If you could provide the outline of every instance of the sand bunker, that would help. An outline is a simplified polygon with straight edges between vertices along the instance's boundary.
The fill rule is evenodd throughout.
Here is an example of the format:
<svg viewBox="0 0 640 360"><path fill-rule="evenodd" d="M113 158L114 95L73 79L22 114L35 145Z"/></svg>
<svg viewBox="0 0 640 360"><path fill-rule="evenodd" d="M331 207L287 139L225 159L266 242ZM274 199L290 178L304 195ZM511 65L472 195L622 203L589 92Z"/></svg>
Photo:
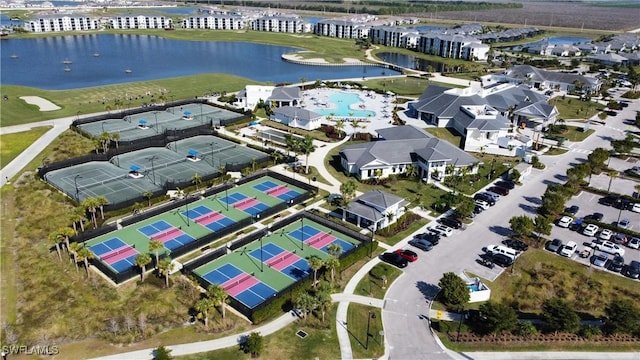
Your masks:
<svg viewBox="0 0 640 360"><path fill-rule="evenodd" d="M37 96L24 96L19 98L23 100L27 103L31 105L35 105L39 107L41 112L42 111L53 111L61 109L61 108L48 100L45 99Z"/></svg>

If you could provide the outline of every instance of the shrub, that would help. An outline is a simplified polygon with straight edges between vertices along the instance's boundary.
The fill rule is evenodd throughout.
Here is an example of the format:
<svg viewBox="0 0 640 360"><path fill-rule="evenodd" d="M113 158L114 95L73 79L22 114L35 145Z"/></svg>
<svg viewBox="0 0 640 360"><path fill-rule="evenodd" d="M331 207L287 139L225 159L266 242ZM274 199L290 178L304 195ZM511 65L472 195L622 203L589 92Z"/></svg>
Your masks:
<svg viewBox="0 0 640 360"><path fill-rule="evenodd" d="M602 331L598 326L592 325L586 325L581 327L579 331L579 335L587 339L590 339L595 336L599 336L602 335Z"/></svg>

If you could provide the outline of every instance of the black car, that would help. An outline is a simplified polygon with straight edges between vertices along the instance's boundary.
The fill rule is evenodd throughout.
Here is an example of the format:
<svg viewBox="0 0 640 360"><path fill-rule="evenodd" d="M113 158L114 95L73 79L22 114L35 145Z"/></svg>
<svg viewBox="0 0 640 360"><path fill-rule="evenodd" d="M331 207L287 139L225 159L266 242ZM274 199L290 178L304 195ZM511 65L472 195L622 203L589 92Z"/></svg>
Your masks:
<svg viewBox="0 0 640 360"><path fill-rule="evenodd" d="M487 189L487 190L494 193L498 194L502 196L506 196L509 195L509 189L503 187L497 186L493 186Z"/></svg>
<svg viewBox="0 0 640 360"><path fill-rule="evenodd" d="M633 260L635 261L631 261L629 265L628 264L624 272L624 275L630 278L634 279L638 279L640 275L640 262Z"/></svg>
<svg viewBox="0 0 640 360"><path fill-rule="evenodd" d="M448 217L444 217L438 220L439 223L454 229L459 229L463 226L461 221L454 218Z"/></svg>
<svg viewBox="0 0 640 360"><path fill-rule="evenodd" d="M600 222L602 221L604 216L602 213L596 212L592 214L585 217L587 219L589 219Z"/></svg>
<svg viewBox="0 0 640 360"><path fill-rule="evenodd" d="M609 262L606 267L611 271L618 273L622 271L624 264L624 259L622 256L616 255Z"/></svg>
<svg viewBox="0 0 640 360"><path fill-rule="evenodd" d="M520 251L524 251L528 250L528 244L527 244L520 240L514 239L508 239L501 242L503 243L503 244L515 250Z"/></svg>
<svg viewBox="0 0 640 360"><path fill-rule="evenodd" d="M506 255L498 253L493 253L495 254L490 255L489 259L495 264L504 268L512 265L514 260L510 257Z"/></svg>
<svg viewBox="0 0 640 360"><path fill-rule="evenodd" d="M440 240L440 236L439 235L427 232L428 233L423 233L416 236L414 236L418 239L426 240L426 241L430 242L433 246L438 245Z"/></svg>
<svg viewBox="0 0 640 360"><path fill-rule="evenodd" d="M473 211L473 213L477 215L478 214L482 213L485 210L481 207L476 205Z"/></svg>
<svg viewBox="0 0 640 360"><path fill-rule="evenodd" d="M568 208L564 211L570 214L575 216L579 211L581 209L578 206L574 205L573 205Z"/></svg>
<svg viewBox="0 0 640 360"><path fill-rule="evenodd" d="M493 198L483 193L479 193L475 195L474 196L474 200L479 200L486 201L490 206L494 206L496 202L495 201Z"/></svg>
<svg viewBox="0 0 640 360"><path fill-rule="evenodd" d="M599 202L604 205L611 206L615 206L620 202L620 198L619 195L614 194L610 194L600 199Z"/></svg>
<svg viewBox="0 0 640 360"><path fill-rule="evenodd" d="M400 268L404 268L408 266L408 261L398 254L390 252L389 252L381 254L380 256L381 260Z"/></svg>
<svg viewBox="0 0 640 360"><path fill-rule="evenodd" d="M494 184L497 186L499 186L507 189L512 190L515 188L515 184L513 182L509 181L499 181Z"/></svg>

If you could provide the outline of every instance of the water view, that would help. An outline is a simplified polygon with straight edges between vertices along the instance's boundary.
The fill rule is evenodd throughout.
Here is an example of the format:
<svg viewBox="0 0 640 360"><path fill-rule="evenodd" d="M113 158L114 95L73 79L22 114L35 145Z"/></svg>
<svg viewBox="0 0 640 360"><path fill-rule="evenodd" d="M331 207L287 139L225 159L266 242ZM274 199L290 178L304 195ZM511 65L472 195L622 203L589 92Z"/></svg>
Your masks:
<svg viewBox="0 0 640 360"><path fill-rule="evenodd" d="M298 82L303 78L309 80L319 79L328 80L399 74L393 70L376 67L350 66L332 67L299 65L286 62L281 59L281 54L295 52L298 48L238 42L211 42L176 40L144 35L126 35L95 34L91 35L76 35L21 39L8 39L0 41L1 65L0 82L6 85L20 85L52 90L61 90L158 79L208 73L226 73L251 79L256 81L277 83Z"/></svg>
<svg viewBox="0 0 640 360"><path fill-rule="evenodd" d="M538 46L544 44L548 44L557 46L564 45L573 45L590 42L591 40L590 38L580 37L559 36L557 37L550 37L534 42L523 44L518 46L508 47L504 49L518 51L524 47L533 46Z"/></svg>

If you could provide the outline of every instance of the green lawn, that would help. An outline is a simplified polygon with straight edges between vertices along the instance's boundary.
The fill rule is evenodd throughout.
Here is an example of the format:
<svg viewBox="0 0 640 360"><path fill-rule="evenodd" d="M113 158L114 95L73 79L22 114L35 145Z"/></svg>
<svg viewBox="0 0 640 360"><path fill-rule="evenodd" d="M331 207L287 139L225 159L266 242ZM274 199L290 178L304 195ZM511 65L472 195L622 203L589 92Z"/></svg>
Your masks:
<svg viewBox="0 0 640 360"><path fill-rule="evenodd" d="M374 269L379 268L381 273L385 274L387 280L385 285L382 280L371 275L371 273L377 271L372 269L369 273L367 273L357 285L354 293L357 295L367 296L379 299L383 299L385 294L389 287L395 280L398 276L402 275L402 271L386 263L380 263L373 267Z"/></svg>
<svg viewBox="0 0 640 360"><path fill-rule="evenodd" d="M347 321L353 355L355 359L365 359L377 358L383 355L384 351L384 346L383 337L379 333L383 329L381 315L381 310L377 308L351 303L348 308ZM368 344L368 350L366 347Z"/></svg>
<svg viewBox="0 0 640 360"><path fill-rule="evenodd" d="M561 155L567 152L569 150L560 148L554 147L544 153L544 155L551 155L549 156L557 155Z"/></svg>
<svg viewBox="0 0 640 360"><path fill-rule="evenodd" d="M586 132L582 127L567 126L568 130L568 132L561 135L567 138L567 140L574 142L580 142L584 140L589 136L595 132L596 131L592 129L588 129Z"/></svg>
<svg viewBox="0 0 640 360"><path fill-rule="evenodd" d="M463 178L456 176L449 176L445 177L444 183L449 187L465 194L470 195L476 192L490 183L507 171L517 163L514 158L490 155L486 154L482 155L475 154L482 162L479 166L477 175L468 175ZM493 178L489 176L491 172L493 166L494 173Z"/></svg>
<svg viewBox="0 0 640 360"><path fill-rule="evenodd" d="M43 126L34 128L28 131L23 132L0 135L0 168L2 168L13 160L36 140L49 130L52 128L49 126Z"/></svg>
<svg viewBox="0 0 640 360"><path fill-rule="evenodd" d="M573 120L585 120L595 115L606 107L605 106L595 102L586 102L575 98L565 97L563 100L562 96L556 96L549 100L549 103L556 106L559 112L558 119Z"/></svg>
<svg viewBox="0 0 640 360"><path fill-rule="evenodd" d="M452 128L441 128L431 127L429 128L425 128L425 131L439 138L447 141L459 148L463 148L463 137L457 131Z"/></svg>

